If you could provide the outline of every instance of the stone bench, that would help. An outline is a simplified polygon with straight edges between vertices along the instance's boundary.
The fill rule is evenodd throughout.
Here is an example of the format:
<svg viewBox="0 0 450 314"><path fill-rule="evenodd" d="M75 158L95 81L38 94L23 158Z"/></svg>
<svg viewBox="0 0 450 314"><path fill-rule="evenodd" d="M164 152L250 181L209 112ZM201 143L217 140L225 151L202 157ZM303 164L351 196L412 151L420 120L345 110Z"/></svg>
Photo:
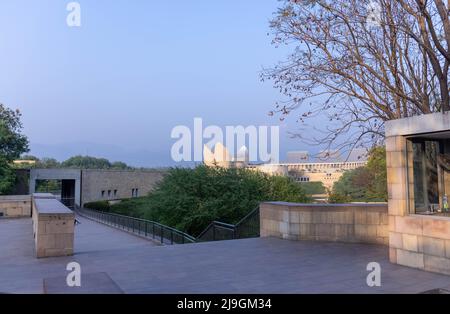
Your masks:
<svg viewBox="0 0 450 314"><path fill-rule="evenodd" d="M33 231L35 243L36 256L39 258L63 256L68 256L73 254L74 244L74 230L75 216L74 212L55 199L54 195L48 194L33 194L32 201L32 211Z"/></svg>
<svg viewBox="0 0 450 314"><path fill-rule="evenodd" d="M9 218L14 218L31 217L31 196L0 196L0 217Z"/></svg>

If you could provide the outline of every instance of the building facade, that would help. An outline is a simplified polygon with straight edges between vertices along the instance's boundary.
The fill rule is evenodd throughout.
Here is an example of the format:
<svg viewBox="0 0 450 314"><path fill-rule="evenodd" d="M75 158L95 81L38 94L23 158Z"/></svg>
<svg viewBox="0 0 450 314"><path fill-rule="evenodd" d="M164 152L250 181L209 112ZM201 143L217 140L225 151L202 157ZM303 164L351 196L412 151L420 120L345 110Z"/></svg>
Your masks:
<svg viewBox="0 0 450 314"><path fill-rule="evenodd" d="M29 193L32 194L36 192L36 188L39 181L50 180L55 180L61 182L60 195L56 195L65 205L71 208L76 207L81 207L90 202L105 200L115 200L143 196L147 195L163 177L166 171L161 170L121 170L73 169L30 169Z"/></svg>
<svg viewBox="0 0 450 314"><path fill-rule="evenodd" d="M310 163L297 163L275 164L267 164L252 166L252 168L271 175L275 175L288 176L298 182L322 182L326 189L331 189L334 183L338 181L345 172L349 170L353 170L366 165L367 161L356 161L354 162L338 162L328 163L324 162Z"/></svg>
<svg viewBox="0 0 450 314"><path fill-rule="evenodd" d="M402 265L450 275L450 213L449 209L450 183L450 113L435 113L386 122L386 137L389 221L389 235L390 257L391 262Z"/></svg>

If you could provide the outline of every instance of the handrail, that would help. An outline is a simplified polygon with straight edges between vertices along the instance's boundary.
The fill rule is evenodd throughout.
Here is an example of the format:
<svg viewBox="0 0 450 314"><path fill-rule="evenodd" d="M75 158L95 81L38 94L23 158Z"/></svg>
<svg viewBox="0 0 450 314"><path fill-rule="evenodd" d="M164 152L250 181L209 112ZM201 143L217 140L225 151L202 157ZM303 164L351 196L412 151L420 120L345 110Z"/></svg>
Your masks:
<svg viewBox="0 0 450 314"><path fill-rule="evenodd" d="M197 237L197 239L201 239L211 228L215 228L217 226L227 229L234 233L236 226L234 225L221 222L217 221L212 221Z"/></svg>
<svg viewBox="0 0 450 314"><path fill-rule="evenodd" d="M234 239L242 237L241 227L242 229L245 222L249 222L254 215L259 214L259 206L249 213L236 224L231 224L225 223L218 221L214 221L207 226L197 237L197 241L205 241L204 239L208 232L212 231L212 237L209 237L214 241L218 240L223 240L225 236L219 237L217 235L216 228L224 229L228 231L227 239ZM259 230L257 232L259 236ZM259 224L257 228L259 229Z"/></svg>
<svg viewBox="0 0 450 314"><path fill-rule="evenodd" d="M259 211L259 207L256 207L255 209L250 212L243 218L237 223L236 224L235 226L239 226L240 225L244 222L250 217L255 214L255 212Z"/></svg>
<svg viewBox="0 0 450 314"><path fill-rule="evenodd" d="M76 211L81 215L89 218L98 220L106 224L115 226L136 234L143 235L147 237L151 236L154 239L158 238L158 240L163 244L176 244L195 243L197 239L179 230L153 221L112 213L103 212L91 209L81 208ZM178 236L180 241L174 236ZM135 225L137 221L138 226Z"/></svg>
<svg viewBox="0 0 450 314"><path fill-rule="evenodd" d="M153 240L157 238L162 244L189 243L208 241L214 241L241 238L245 238L259 236L259 206L249 213L236 224L231 224L218 221L212 221L196 238L190 235L174 228L162 224L157 222L123 215L119 214L106 212L85 208L78 209L77 212L90 218L106 224L118 227L138 235L152 236ZM180 237L181 241L177 241L174 236ZM142 223L145 228L140 228ZM139 225L136 227L136 222Z"/></svg>

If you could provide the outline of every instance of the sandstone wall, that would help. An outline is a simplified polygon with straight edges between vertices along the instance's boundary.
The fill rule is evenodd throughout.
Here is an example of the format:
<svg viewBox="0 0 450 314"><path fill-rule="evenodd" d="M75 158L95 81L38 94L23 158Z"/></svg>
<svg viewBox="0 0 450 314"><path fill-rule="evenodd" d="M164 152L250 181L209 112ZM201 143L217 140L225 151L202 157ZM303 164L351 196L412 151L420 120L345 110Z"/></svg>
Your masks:
<svg viewBox="0 0 450 314"><path fill-rule="evenodd" d="M29 217L31 216L31 196L0 196L0 217L12 218Z"/></svg>
<svg viewBox="0 0 450 314"><path fill-rule="evenodd" d="M270 202L268 203L262 203L260 207L261 231L261 236L272 236L292 240L334 241L339 242L362 243L388 244L388 213L387 204L299 204L279 202Z"/></svg>

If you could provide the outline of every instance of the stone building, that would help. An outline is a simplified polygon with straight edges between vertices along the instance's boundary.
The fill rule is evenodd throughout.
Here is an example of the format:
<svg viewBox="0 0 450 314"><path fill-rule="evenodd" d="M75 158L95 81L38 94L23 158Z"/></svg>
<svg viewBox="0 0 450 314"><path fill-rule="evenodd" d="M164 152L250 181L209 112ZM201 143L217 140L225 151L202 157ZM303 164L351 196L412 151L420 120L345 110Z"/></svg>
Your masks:
<svg viewBox="0 0 450 314"><path fill-rule="evenodd" d="M250 164L248 151L245 146L240 149L234 157L222 143L217 143L214 148L214 152L204 145L203 156L204 164L208 166L214 166L228 168L232 167L254 169L271 175L288 176L299 182L322 182L325 188L332 189L334 183L338 181L345 171L352 170L366 165L367 161L367 154L365 150L355 149L345 161L337 151L321 151L313 161L308 151L289 152L287 153L288 162L277 164L273 163L259 164Z"/></svg>
<svg viewBox="0 0 450 314"><path fill-rule="evenodd" d="M366 165L367 161L363 160L358 161L334 162L295 163L275 164L265 164L251 167L260 171L273 175L289 176L298 182L322 182L326 189L331 189L336 181L337 182L346 171L355 169Z"/></svg>
<svg viewBox="0 0 450 314"><path fill-rule="evenodd" d="M248 166L249 162L249 155L248 150L245 146L241 147L234 157L225 146L221 143L217 143L214 147L214 151L208 148L208 146L204 145L203 154L203 163L208 166L214 167L214 166L226 168L232 168L230 167L240 168L244 168Z"/></svg>
<svg viewBox="0 0 450 314"><path fill-rule="evenodd" d="M389 208L389 235L390 257L391 262L403 265L441 273L450 274L450 214L449 210L450 182L450 113L435 113L387 122L386 127L387 170L388 180Z"/></svg>
<svg viewBox="0 0 450 314"><path fill-rule="evenodd" d="M164 176L164 170L121 170L75 169L30 169L30 176L29 190L30 194L36 193L36 186L39 181L46 180L56 180L61 182L61 188L60 195L57 195L65 205L72 208L76 206L82 206L89 202L104 200L115 200L143 196L147 195Z"/></svg>

